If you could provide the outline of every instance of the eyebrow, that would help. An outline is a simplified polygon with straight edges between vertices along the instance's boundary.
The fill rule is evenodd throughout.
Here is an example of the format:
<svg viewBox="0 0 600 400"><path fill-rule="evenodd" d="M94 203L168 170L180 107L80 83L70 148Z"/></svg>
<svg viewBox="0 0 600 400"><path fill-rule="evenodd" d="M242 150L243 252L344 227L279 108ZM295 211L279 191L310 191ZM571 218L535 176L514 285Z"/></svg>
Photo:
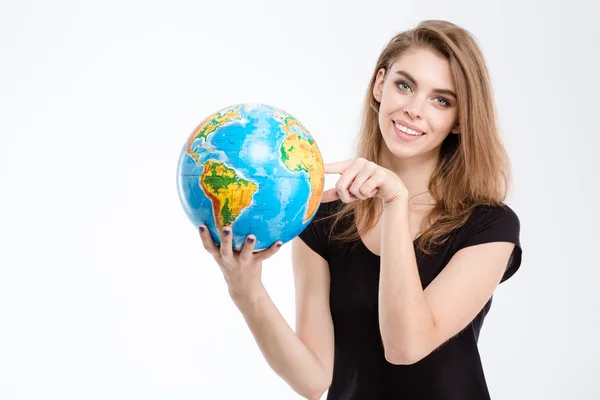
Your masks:
<svg viewBox="0 0 600 400"><path fill-rule="evenodd" d="M413 77L408 73L405 71L399 70L395 72L397 73L396 74L403 76L408 80L416 87L418 87L418 85L414 77ZM454 91L447 89L443 89L437 88L433 90L433 91L437 93L449 95L457 99L457 95Z"/></svg>

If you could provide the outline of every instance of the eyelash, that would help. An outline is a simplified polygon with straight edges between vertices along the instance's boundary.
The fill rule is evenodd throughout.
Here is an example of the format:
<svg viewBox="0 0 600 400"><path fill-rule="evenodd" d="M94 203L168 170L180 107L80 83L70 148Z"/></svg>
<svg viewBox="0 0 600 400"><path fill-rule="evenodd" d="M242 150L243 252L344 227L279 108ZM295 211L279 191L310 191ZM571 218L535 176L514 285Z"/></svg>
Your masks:
<svg viewBox="0 0 600 400"><path fill-rule="evenodd" d="M448 107L450 106L450 102L446 99L443 97L436 97L436 99L438 99L442 100L445 104L438 104L443 107ZM396 84L399 88L401 85L405 85L409 87L410 89L410 85L405 81L400 81L396 82ZM404 90L400 88L400 90Z"/></svg>

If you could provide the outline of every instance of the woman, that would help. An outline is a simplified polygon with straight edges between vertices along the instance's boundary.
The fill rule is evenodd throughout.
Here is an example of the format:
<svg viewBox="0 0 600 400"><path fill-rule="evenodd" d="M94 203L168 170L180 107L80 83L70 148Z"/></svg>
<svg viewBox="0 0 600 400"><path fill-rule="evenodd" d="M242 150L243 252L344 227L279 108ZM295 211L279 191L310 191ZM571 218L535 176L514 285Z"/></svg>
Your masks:
<svg viewBox="0 0 600 400"><path fill-rule="evenodd" d="M231 251L230 228L225 228L221 249L216 248L206 230L200 233L205 247L215 256L227 280L231 296L239 307L269 364L298 393L308 399L319 399L328 388L328 399L483 399L490 398L476 342L496 286L513 275L520 265L519 218L504 202L509 186L509 163L497 129L489 76L481 52L468 31L444 21L426 21L392 39L379 57L367 94L357 158L324 166L326 173L341 174L336 187L325 192L322 203L313 221L293 242L293 263L296 291L296 333L287 325L261 284L261 262L276 252L279 244L261 253L253 254L252 235L239 255Z"/></svg>

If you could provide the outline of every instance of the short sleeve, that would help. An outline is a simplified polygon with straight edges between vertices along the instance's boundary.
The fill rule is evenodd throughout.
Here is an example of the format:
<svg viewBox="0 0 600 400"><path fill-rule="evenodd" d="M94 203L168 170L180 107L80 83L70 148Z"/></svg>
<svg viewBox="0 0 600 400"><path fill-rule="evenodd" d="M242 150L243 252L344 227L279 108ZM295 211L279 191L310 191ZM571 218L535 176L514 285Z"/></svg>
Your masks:
<svg viewBox="0 0 600 400"><path fill-rule="evenodd" d="M471 246L492 242L508 242L516 244L510 257L503 276L501 282L505 281L514 275L521 265L522 255L522 250L520 240L520 221L517 215L510 207L503 205L504 206L487 207L480 207L474 211L466 226L457 250Z"/></svg>
<svg viewBox="0 0 600 400"><path fill-rule="evenodd" d="M314 217L306 227L298 236L303 241L314 251L327 261L329 257L330 245L329 234L330 228L333 218L323 218L330 217L334 211L332 203L321 203Z"/></svg>

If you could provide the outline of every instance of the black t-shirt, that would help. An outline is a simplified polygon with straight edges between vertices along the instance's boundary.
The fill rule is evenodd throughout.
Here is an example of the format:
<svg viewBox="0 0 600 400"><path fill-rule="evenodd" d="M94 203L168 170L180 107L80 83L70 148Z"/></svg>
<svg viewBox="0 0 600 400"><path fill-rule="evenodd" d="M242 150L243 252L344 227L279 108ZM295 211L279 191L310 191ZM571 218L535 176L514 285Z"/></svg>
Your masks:
<svg viewBox="0 0 600 400"><path fill-rule="evenodd" d="M322 216L330 215L342 204L338 201L321 204L314 219L299 236L309 247L328 261L330 272L330 306L334 329L335 344L333 380L328 393L327 400L377 400L381 399L440 400L484 400L490 398L477 345L479 333L484 319L491 305L491 299L468 326L422 360L412 365L395 365L386 361L379 328L378 309L378 294L380 267L380 257L368 250L361 240L350 243L329 240L329 231L333 218L320 220ZM478 206L465 225L453 232L447 242L431 255L422 254L415 245L418 269L423 287L427 287L441 271L457 251L468 246L497 241L507 241L516 244L502 279L503 282L516 272L521 262L521 249L519 239L520 224L517 216L512 209L505 205L496 207ZM335 228L341 230L354 220L348 219Z"/></svg>

